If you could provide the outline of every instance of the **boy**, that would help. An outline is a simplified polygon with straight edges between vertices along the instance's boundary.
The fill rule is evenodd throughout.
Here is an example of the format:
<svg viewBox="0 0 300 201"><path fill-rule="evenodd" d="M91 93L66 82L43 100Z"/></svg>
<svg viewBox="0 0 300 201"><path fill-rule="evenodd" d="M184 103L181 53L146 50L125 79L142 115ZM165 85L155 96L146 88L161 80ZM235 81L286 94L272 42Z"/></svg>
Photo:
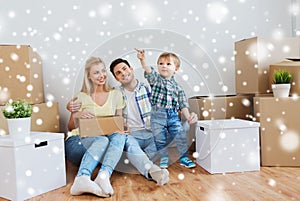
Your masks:
<svg viewBox="0 0 300 201"><path fill-rule="evenodd" d="M140 61L142 66L145 71L145 77L148 81L151 87L151 95L150 99L152 107L151 120L151 128L154 135L156 146L161 155L160 164L160 168L168 168L169 162L167 150L167 132L174 138L183 133L185 134L184 129L178 115L178 111L179 109L189 125L195 123L197 120L197 116L193 113L189 113L187 99L184 92L174 79L174 75L180 66L180 61L177 54L165 52L160 55L157 62L158 68L158 73L151 67L146 64L145 55L145 51L136 49L137 53L137 56ZM188 150L186 137L182 138L181 142L177 141L177 148L179 153L185 153L180 158L180 164L188 168L196 167L196 165L188 156Z"/></svg>

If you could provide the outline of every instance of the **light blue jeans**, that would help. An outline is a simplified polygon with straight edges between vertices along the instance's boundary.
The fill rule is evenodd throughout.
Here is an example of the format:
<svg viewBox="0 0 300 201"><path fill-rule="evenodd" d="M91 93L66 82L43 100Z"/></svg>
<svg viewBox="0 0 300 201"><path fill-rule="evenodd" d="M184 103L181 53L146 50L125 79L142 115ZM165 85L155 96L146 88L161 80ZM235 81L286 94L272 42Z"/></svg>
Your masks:
<svg viewBox="0 0 300 201"><path fill-rule="evenodd" d="M156 146L154 141L154 137L151 131L150 130L142 129L141 130L133 131L130 132L130 136L134 136L137 141L141 149L148 155L149 159L155 162L155 161L157 157L157 151ZM146 137L143 137L144 136Z"/></svg>
<svg viewBox="0 0 300 201"><path fill-rule="evenodd" d="M103 160L102 165L99 171L105 170L109 171L110 176L121 157L124 148L126 137L127 135L115 133L108 136L97 136L81 138L80 136L73 136L67 139L65 143L66 156L69 161L75 165L80 167L78 171L77 176L85 175L90 176L96 167L99 163L105 153Z"/></svg>
<svg viewBox="0 0 300 201"><path fill-rule="evenodd" d="M183 127L181 122L178 116L178 112L174 109L160 108L154 106L153 108L152 106L151 119L151 127L157 149L160 157L167 157L168 155L168 140L167 136L169 132L170 137L175 140L177 146L178 154L179 158L188 156L188 148L186 136L186 131Z"/></svg>
<svg viewBox="0 0 300 201"><path fill-rule="evenodd" d="M148 157L145 153L141 148L138 142L134 136L128 135L126 139L125 147L126 155L133 166L143 175L147 178L149 179L149 169L152 167L153 163Z"/></svg>

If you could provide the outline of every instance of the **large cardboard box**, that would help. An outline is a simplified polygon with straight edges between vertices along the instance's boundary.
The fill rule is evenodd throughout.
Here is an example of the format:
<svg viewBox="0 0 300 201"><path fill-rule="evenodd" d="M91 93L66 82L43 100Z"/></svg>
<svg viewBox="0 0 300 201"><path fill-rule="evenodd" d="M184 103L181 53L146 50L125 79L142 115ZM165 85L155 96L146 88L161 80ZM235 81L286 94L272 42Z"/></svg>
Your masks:
<svg viewBox="0 0 300 201"><path fill-rule="evenodd" d="M235 65L236 93L241 94L245 94L266 93L270 90L269 85L269 65L280 61L286 58L291 57L299 57L300 43L300 38L285 38L280 40L276 40L263 38L254 37L235 42Z"/></svg>
<svg viewBox="0 0 300 201"><path fill-rule="evenodd" d="M226 119L222 120L205 120L197 122L196 135L196 152L199 154L197 158L197 163L211 174L233 172L256 171L260 170L259 138L259 123L251 121L236 119Z"/></svg>
<svg viewBox="0 0 300 201"><path fill-rule="evenodd" d="M203 120L224 119L236 118L243 119L249 119L249 115L251 115L251 97L247 95L239 95L235 96L230 96L202 97L201 96L189 98L188 100L190 107L190 111L195 112L198 116L199 120Z"/></svg>
<svg viewBox="0 0 300 201"><path fill-rule="evenodd" d="M18 100L16 99L24 99L32 104L44 102L44 91L43 82L42 63L41 58L30 46L26 45L0 45L0 105L4 105L8 99Z"/></svg>
<svg viewBox="0 0 300 201"><path fill-rule="evenodd" d="M272 89L271 86L273 83L274 75L274 71L276 70L280 70L285 69L289 71L292 75L292 82L290 92L290 94L300 95L300 61L285 60L274 64L272 64L270 65L269 74L269 81L270 89Z"/></svg>
<svg viewBox="0 0 300 201"><path fill-rule="evenodd" d="M0 157L1 161L0 168L0 197L2 197L10 200L19 201L27 199L47 192L61 187L66 185L65 155L64 146L64 133L46 133L38 132L36 133L31 133L28 141L12 139L8 136L4 136L0 137Z"/></svg>
<svg viewBox="0 0 300 201"><path fill-rule="evenodd" d="M254 97L254 112L257 120L260 121L261 152L262 166L300 166L300 128L299 117L300 99L291 97L285 98L263 97Z"/></svg>
<svg viewBox="0 0 300 201"><path fill-rule="evenodd" d="M56 102L49 102L47 103L34 104L33 106L33 110L31 118L31 131L50 132L60 132L59 117L58 103ZM3 135L8 134L8 130L6 118L3 115L2 111L4 108L4 106L0 106L0 135Z"/></svg>
<svg viewBox="0 0 300 201"><path fill-rule="evenodd" d="M252 98L248 95L240 95L238 96L230 96L208 97L193 97L188 99L189 104L191 112L195 112L198 116L198 120L202 120L233 119L231 118L250 120L252 116ZM191 127L187 134L187 141L191 151L195 150L194 146L195 136L195 124L191 126Z"/></svg>
<svg viewBox="0 0 300 201"><path fill-rule="evenodd" d="M122 116L108 116L104 117L99 117L87 119L79 119L79 130L80 134L82 137L91 136L108 135L113 133L117 131L124 131L124 120Z"/></svg>

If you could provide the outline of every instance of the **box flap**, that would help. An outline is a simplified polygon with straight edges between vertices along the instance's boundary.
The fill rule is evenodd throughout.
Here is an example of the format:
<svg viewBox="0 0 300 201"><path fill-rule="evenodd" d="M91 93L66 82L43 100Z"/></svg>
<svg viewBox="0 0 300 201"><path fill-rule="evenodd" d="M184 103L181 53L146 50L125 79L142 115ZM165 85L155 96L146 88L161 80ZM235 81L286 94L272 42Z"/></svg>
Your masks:
<svg viewBox="0 0 300 201"><path fill-rule="evenodd" d="M199 121L197 122L197 126L198 126L211 129L211 130L218 129L229 129L240 128L259 127L260 125L260 123L246 120L238 119L224 119L220 120L207 120Z"/></svg>
<svg viewBox="0 0 300 201"><path fill-rule="evenodd" d="M295 57L293 58L286 58L287 60L294 61L300 61L300 58L299 57Z"/></svg>
<svg viewBox="0 0 300 201"><path fill-rule="evenodd" d="M275 66L281 67L290 66L300 66L300 60L288 59L287 60L283 60L279 62L271 64L270 63L270 67Z"/></svg>

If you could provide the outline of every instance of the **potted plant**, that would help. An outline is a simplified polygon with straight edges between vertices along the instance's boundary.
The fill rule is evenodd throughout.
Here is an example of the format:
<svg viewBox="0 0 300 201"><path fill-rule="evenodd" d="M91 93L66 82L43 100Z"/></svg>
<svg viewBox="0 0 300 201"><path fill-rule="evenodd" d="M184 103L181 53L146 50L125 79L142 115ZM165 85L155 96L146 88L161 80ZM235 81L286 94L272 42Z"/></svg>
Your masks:
<svg viewBox="0 0 300 201"><path fill-rule="evenodd" d="M288 97L290 92L292 76L290 72L284 69L280 69L282 70L275 70L274 73L274 78L272 86L273 93L275 98L284 97Z"/></svg>
<svg viewBox="0 0 300 201"><path fill-rule="evenodd" d="M10 100L5 106L2 112L3 112L4 117L7 119L9 135L13 138L24 139L30 135L31 118L32 110L32 106L27 102L23 100L19 100L15 101Z"/></svg>

